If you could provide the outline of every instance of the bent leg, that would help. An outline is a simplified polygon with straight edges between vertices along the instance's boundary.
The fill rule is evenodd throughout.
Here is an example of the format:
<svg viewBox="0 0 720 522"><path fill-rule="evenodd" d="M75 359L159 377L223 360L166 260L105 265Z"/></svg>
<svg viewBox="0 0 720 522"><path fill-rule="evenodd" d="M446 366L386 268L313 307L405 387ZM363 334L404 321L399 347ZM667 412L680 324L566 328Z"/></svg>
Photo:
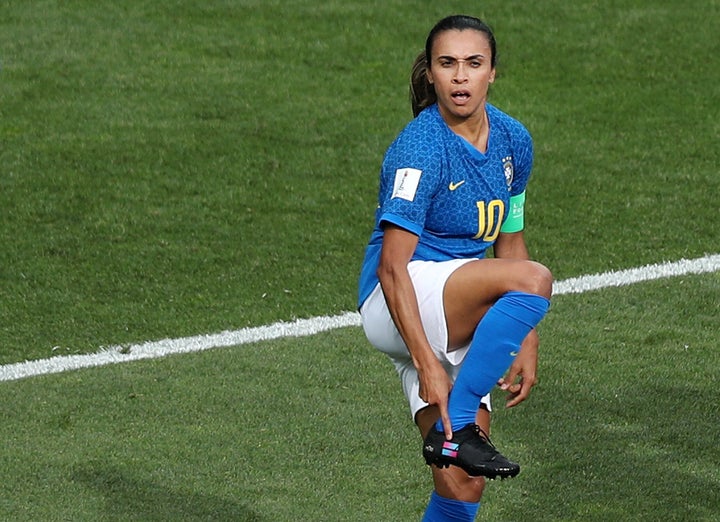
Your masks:
<svg viewBox="0 0 720 522"><path fill-rule="evenodd" d="M477 260L459 268L449 277L444 290L444 301L450 348L465 344L471 341L449 399L448 409L453 431L459 430L472 423L483 395L487 394L507 370L517 354L523 340L544 316L549 306L549 299L552 289L552 276L544 266L532 261L504 259ZM441 432L443 428L439 420L435 428Z"/></svg>
<svg viewBox="0 0 720 522"><path fill-rule="evenodd" d="M519 352L521 343L530 332L543 318L549 307L549 300L543 296L521 292L511 291L500 297L486 313L478 325L449 397L448 411L453 431L458 431L473 423L482 397L491 391L497 382L506 372ZM444 431L440 421L436 425L437 431Z"/></svg>
<svg viewBox="0 0 720 522"><path fill-rule="evenodd" d="M542 296L549 299L552 291L552 276L549 270L541 264L532 261L504 259L484 259L468 263L455 270L447 280L443 294L443 301L448 331L448 347L450 351L466 345L470 342L481 319L493 304L503 295L511 291L522 292Z"/></svg>

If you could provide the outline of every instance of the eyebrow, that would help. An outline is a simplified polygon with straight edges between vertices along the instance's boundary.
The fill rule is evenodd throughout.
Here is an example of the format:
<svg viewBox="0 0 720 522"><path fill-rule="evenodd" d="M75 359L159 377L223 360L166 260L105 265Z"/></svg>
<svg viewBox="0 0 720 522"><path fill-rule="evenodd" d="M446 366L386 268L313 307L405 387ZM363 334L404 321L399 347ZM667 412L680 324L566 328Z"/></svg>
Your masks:
<svg viewBox="0 0 720 522"><path fill-rule="evenodd" d="M468 61L478 59L485 59L485 56L482 54L473 54L475 55L471 55L464 58L456 58L452 56L446 55L442 55L437 57L437 59L456 60L461 60Z"/></svg>

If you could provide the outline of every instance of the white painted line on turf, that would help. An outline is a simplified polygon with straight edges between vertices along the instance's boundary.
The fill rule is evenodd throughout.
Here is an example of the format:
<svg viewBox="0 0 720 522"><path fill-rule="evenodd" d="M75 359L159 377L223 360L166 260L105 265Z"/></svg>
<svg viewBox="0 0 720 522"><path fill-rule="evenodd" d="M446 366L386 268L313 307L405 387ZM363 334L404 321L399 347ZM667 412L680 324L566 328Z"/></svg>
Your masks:
<svg viewBox="0 0 720 522"><path fill-rule="evenodd" d="M593 275L587 275L555 282L553 289L553 295L578 293L605 288L622 286L652 280L683 275L707 273L720 271L720 254L716 254L697 259L648 265L642 267Z"/></svg>
<svg viewBox="0 0 720 522"><path fill-rule="evenodd" d="M22 362L0 366L0 382L47 374L145 359L157 358L173 354L197 352L214 348L228 347L284 337L307 336L342 327L359 325L359 315L355 312L347 312L340 315L297 320L293 322L279 322L271 325L190 337L146 342L128 346L112 346L102 348L99 352L91 354L58 356L46 359Z"/></svg>
<svg viewBox="0 0 720 522"><path fill-rule="evenodd" d="M110 346L92 354L58 356L46 359L16 363L0 366L0 381L10 381L34 376L145 359L158 358L173 354L196 352L216 348L227 347L286 337L307 336L338 328L361 325L358 312L346 312L340 315L318 317L218 333L214 334L146 342L128 346ZM600 274L582 276L555 282L553 289L554 295L581 293L604 288L622 286L662 278L720 271L720 254L691 260L683 260Z"/></svg>

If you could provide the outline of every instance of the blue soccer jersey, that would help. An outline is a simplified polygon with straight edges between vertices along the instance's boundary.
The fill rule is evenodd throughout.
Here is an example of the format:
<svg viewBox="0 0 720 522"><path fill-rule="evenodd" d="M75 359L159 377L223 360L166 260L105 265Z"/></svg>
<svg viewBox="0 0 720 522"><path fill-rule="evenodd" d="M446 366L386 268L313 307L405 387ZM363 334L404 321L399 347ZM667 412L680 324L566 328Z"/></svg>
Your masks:
<svg viewBox="0 0 720 522"><path fill-rule="evenodd" d="M387 150L381 170L378 205L375 218L375 225L364 257L359 284L359 306L379 283L376 274L381 250L384 223L391 223L418 235L419 241L412 260L440 261L459 258L484 258L487 249L495 242L509 213L510 198L524 193L532 169L533 149L531 136L522 124L490 104L485 104L490 128L487 150L485 155L450 129L442 118L436 105L427 108L408 124Z"/></svg>

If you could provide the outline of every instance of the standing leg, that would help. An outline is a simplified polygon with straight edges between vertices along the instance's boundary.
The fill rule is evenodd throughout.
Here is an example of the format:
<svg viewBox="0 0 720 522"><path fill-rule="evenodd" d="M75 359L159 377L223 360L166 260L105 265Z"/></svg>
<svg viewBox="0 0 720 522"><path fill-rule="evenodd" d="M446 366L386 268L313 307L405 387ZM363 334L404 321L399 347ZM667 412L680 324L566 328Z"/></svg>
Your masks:
<svg viewBox="0 0 720 522"><path fill-rule="evenodd" d="M424 515L423 522L442 522L448 520L463 521L470 522L474 520L479 509L481 498L485 485L485 479L481 477L471 477L460 468L456 467L440 468L432 466L434 489ZM415 418L423 439L433 426L439 415L437 407L432 406L419 411ZM476 422L485 432L489 432L490 414L486 409L482 408L477 413Z"/></svg>

